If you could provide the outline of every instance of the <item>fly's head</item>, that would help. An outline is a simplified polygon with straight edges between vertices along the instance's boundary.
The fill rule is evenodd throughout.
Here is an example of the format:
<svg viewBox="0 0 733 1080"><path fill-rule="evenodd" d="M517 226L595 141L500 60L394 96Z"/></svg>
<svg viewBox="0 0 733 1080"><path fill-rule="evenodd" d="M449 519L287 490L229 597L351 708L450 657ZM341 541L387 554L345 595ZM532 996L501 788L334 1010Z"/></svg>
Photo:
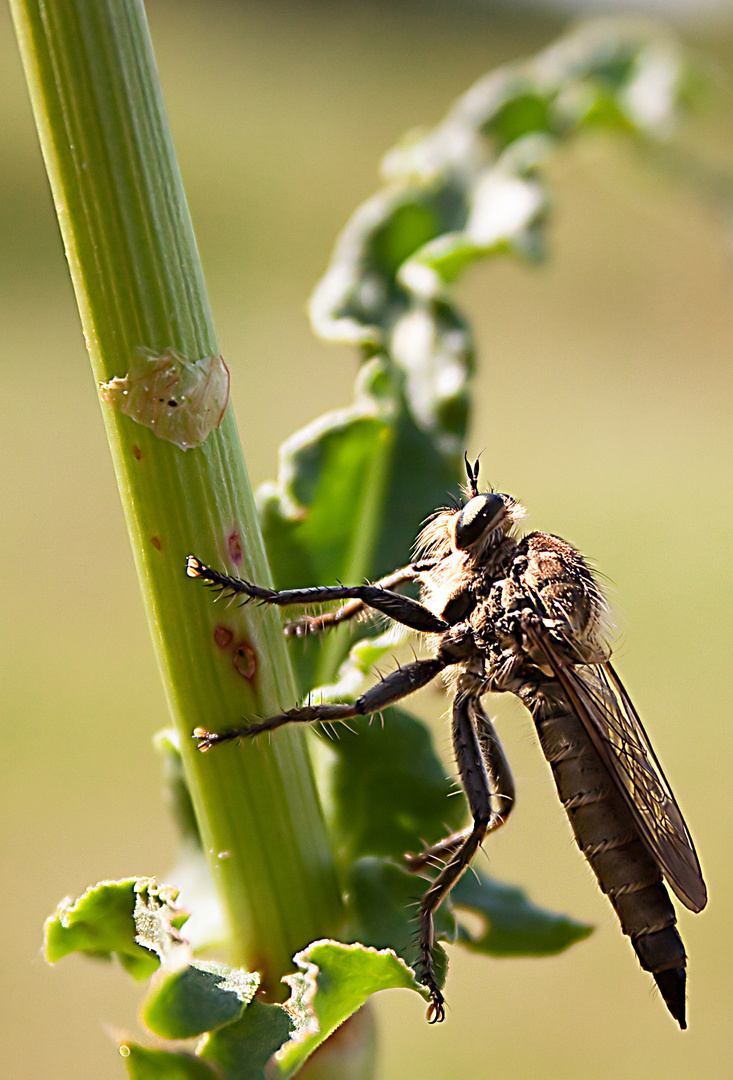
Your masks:
<svg viewBox="0 0 733 1080"><path fill-rule="evenodd" d="M479 492L478 485L479 459L472 465L465 455L468 483L466 489L467 500L455 515L451 523L452 545L456 551L466 552L474 561L482 561L500 546L505 537L511 535L516 525L525 516L525 509L509 495L495 492L491 488L486 492Z"/></svg>
<svg viewBox="0 0 733 1080"><path fill-rule="evenodd" d="M511 534L516 524L525 514L525 509L510 496L505 494L490 491L473 495L453 517L451 524L451 535L452 545L455 550L468 553L476 561L481 561L497 547L505 537Z"/></svg>
<svg viewBox="0 0 733 1080"><path fill-rule="evenodd" d="M480 492L478 488L478 460L472 466L466 457L468 481L465 490L465 499L458 509L441 509L429 520L418 539L417 553L424 558L440 559L453 554L459 557L462 565L470 566L485 563L499 549L506 538L514 535L516 526L526 513L525 508L509 495L492 491Z"/></svg>

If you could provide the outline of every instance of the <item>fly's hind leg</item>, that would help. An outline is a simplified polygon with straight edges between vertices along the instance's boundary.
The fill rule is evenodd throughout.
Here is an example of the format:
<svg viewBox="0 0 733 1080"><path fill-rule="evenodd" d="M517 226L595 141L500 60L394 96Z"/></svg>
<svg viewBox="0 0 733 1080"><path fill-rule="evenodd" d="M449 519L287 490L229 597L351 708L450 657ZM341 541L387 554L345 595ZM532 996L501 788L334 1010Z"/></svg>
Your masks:
<svg viewBox="0 0 733 1080"><path fill-rule="evenodd" d="M494 804L494 814L485 833L494 832L505 823L514 806L515 796L515 785L509 764L492 722L482 709L480 702L476 700L474 721ZM404 857L411 871L418 872L429 866L441 863L453 854L472 833L473 825L444 837L441 841L416 853L406 853Z"/></svg>
<svg viewBox="0 0 733 1080"><path fill-rule="evenodd" d="M217 744L270 732L289 723L333 722L342 721L379 712L429 683L452 661L441 656L420 660L402 666L365 692L353 703L326 703L297 707L274 715L268 718L219 733L211 732L203 728L195 728L193 738L197 740L199 750L205 752Z"/></svg>
<svg viewBox="0 0 733 1080"><path fill-rule="evenodd" d="M433 958L434 936L434 914L444 898L468 866L487 834L502 825L511 811L514 800L514 783L508 763L491 722L482 709L478 698L459 693L454 703L452 729L455 755L473 819L472 827L454 834L417 856L407 857L411 869L421 869L437 857L449 855L449 859L421 900L419 912L419 957L417 965L421 979L432 997L427 1017L431 1023L442 1021L445 1015L445 1002L437 981ZM502 803L498 809L494 805L494 799Z"/></svg>

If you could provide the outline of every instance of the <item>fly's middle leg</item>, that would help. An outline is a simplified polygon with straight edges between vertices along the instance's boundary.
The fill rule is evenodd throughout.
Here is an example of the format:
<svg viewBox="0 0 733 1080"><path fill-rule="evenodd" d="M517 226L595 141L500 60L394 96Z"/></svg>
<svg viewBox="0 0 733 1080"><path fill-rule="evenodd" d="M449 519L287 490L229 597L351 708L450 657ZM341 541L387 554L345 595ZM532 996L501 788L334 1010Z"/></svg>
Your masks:
<svg viewBox="0 0 733 1080"><path fill-rule="evenodd" d="M488 832L504 823L513 804L514 787L508 765L490 721L483 711L477 698L459 693L453 705L453 738L455 755L473 819L471 828L449 838L422 855L435 855L441 848L443 853L452 852L451 857L422 898L419 910L419 957L417 965L421 979L432 997L427 1019L432 1023L444 1020L445 1002L437 980L433 957L434 937L434 914L444 898L468 866ZM502 801L505 805L499 812L493 805L493 799Z"/></svg>
<svg viewBox="0 0 733 1080"><path fill-rule="evenodd" d="M268 718L219 733L200 728L194 729L193 736L197 741L199 750L206 751L218 744L243 738L248 738L271 731L290 723L338 722L379 712L429 683L446 667L449 660L439 657L416 661L399 668L363 694L353 703L324 703L297 707L274 715Z"/></svg>

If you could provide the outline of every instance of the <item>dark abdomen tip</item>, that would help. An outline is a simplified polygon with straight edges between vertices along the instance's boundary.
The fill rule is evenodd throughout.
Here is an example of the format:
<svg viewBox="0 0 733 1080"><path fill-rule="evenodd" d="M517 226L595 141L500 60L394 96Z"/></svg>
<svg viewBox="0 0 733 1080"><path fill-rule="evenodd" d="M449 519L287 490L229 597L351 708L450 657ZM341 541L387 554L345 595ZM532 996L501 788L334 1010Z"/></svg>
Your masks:
<svg viewBox="0 0 733 1080"><path fill-rule="evenodd" d="M671 1014L683 1030L687 1028L686 1015L686 969L681 967L653 973L654 979Z"/></svg>

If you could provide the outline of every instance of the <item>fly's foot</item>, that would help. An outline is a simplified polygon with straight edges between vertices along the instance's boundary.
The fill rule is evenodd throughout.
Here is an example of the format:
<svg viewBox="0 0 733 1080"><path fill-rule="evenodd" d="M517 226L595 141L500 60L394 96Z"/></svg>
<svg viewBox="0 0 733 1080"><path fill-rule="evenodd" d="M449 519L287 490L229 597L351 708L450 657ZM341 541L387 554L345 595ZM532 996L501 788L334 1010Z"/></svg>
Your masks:
<svg viewBox="0 0 733 1080"><path fill-rule="evenodd" d="M404 853L403 858L407 866L408 871L412 873L418 873L428 867L434 865L434 857L428 848L418 853L408 852Z"/></svg>
<svg viewBox="0 0 733 1080"><path fill-rule="evenodd" d="M197 743L197 749L203 753L207 752L214 746L237 737L239 733L215 733L201 727L196 727L192 733L192 737Z"/></svg>
<svg viewBox="0 0 733 1080"><path fill-rule="evenodd" d="M186 571L188 577L195 578L204 578L208 569L199 559L192 555L188 555L186 561Z"/></svg>
<svg viewBox="0 0 733 1080"><path fill-rule="evenodd" d="M432 1003L429 1007L426 1015L428 1023L431 1025L438 1022L442 1022L445 1018L444 1000L440 994L438 995L439 1001L436 1003Z"/></svg>
<svg viewBox="0 0 733 1080"><path fill-rule="evenodd" d="M419 873L426 869L444 866L446 861L465 841L472 831L471 827L467 828L451 834L436 844L424 847L422 851L416 853L410 852L405 853L403 857L408 869L412 873Z"/></svg>
<svg viewBox="0 0 733 1080"><path fill-rule="evenodd" d="M445 1019L446 1006L445 999L437 982L431 949L422 946L420 957L416 965L419 980L427 990L430 996L430 1003L427 1010L426 1017L430 1025L441 1022Z"/></svg>
<svg viewBox="0 0 733 1080"><path fill-rule="evenodd" d="M422 981L430 995L430 1003L427 1010L426 1017L429 1024L433 1024L444 1021L445 1017L445 999L432 974L425 977Z"/></svg>
<svg viewBox="0 0 733 1080"><path fill-rule="evenodd" d="M312 709L294 709L289 713L279 714L262 721L253 722L238 728L216 733L201 727L196 727L192 733L192 738L198 742L197 749L202 752L206 752L216 745L236 740L250 739L264 732L270 732L291 718L301 719L300 715L295 717L292 714L307 713L305 720L317 719L320 717L309 715Z"/></svg>
<svg viewBox="0 0 733 1080"><path fill-rule="evenodd" d="M224 574L205 564L193 555L188 555L186 559L186 573L188 577L199 579L208 587L212 588L216 592L231 596L241 596L241 604L246 604L253 600L267 601L274 595L273 590L261 588L246 580Z"/></svg>
<svg viewBox="0 0 733 1080"><path fill-rule="evenodd" d="M303 616L303 617L287 622L284 628L284 633L286 637L293 637L302 638L319 631L318 618L314 617Z"/></svg>

